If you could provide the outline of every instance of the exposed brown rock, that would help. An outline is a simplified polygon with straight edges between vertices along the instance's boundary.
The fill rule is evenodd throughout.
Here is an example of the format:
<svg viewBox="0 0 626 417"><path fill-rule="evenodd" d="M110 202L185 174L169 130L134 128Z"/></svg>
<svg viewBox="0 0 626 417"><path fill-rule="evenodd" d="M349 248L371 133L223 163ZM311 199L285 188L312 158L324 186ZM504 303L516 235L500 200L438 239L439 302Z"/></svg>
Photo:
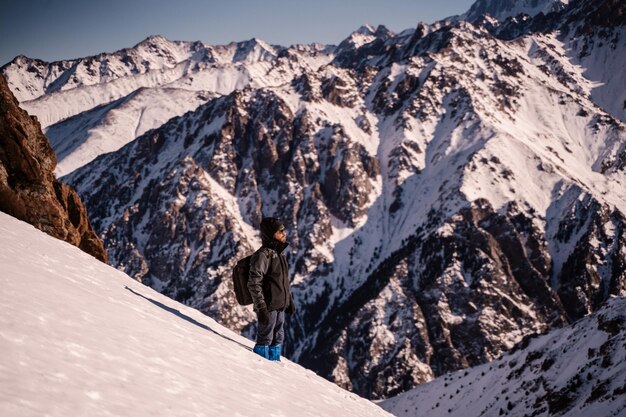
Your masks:
<svg viewBox="0 0 626 417"><path fill-rule="evenodd" d="M102 243L91 227L84 205L74 190L56 179L53 173L56 163L56 155L41 130L40 124L35 117L31 117L19 107L19 103L10 90L4 77L0 76L0 210L30 224L52 236L72 244L102 261L107 263L107 255Z"/></svg>

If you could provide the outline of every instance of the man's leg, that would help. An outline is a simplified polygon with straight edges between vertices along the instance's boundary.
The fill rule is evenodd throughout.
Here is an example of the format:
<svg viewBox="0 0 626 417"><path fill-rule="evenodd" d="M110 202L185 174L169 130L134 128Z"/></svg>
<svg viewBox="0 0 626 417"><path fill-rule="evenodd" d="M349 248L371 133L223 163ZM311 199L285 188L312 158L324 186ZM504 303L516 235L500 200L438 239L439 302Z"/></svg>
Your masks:
<svg viewBox="0 0 626 417"><path fill-rule="evenodd" d="M282 346L284 339L284 331L285 311L276 311L277 315L275 323L273 330L273 337L271 343L269 347L269 359L271 360L280 361Z"/></svg>
<svg viewBox="0 0 626 417"><path fill-rule="evenodd" d="M257 329L256 344L253 351L261 356L265 357L267 360L269 357L269 346L272 342L274 337L274 330L276 326L278 311L269 311L269 321L267 325L264 325L260 323L257 323Z"/></svg>

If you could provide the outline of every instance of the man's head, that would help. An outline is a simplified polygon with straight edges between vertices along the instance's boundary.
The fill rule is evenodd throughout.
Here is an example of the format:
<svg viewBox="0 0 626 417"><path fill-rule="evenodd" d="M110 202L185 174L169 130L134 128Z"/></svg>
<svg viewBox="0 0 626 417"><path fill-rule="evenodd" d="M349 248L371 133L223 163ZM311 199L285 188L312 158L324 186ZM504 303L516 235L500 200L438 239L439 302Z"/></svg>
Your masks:
<svg viewBox="0 0 626 417"><path fill-rule="evenodd" d="M284 243L286 240L286 236L285 227L283 223L277 219L272 217L266 217L261 220L260 229L263 239L269 239L273 238Z"/></svg>

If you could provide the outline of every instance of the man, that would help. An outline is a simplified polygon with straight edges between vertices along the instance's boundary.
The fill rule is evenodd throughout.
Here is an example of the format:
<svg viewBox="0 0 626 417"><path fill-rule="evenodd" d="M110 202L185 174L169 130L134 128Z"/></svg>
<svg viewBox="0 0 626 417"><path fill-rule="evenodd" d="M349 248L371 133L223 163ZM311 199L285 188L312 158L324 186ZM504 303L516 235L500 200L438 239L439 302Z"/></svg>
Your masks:
<svg viewBox="0 0 626 417"><path fill-rule="evenodd" d="M262 219L260 226L262 242L262 247L253 254L250 261L250 272L248 286L258 318L258 326L254 352L270 360L279 361L284 337L284 329L285 313L290 315L295 312L295 306L292 300L288 275L288 267L285 255L281 252L287 247L285 227L277 218L267 217Z"/></svg>

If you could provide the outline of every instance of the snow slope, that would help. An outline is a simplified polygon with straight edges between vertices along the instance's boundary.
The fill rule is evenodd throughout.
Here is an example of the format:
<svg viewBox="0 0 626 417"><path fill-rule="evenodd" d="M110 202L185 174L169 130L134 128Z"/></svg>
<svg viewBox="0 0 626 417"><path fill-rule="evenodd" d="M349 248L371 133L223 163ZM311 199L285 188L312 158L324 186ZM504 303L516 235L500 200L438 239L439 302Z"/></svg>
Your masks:
<svg viewBox="0 0 626 417"><path fill-rule="evenodd" d="M515 351L498 360L469 369L444 375L430 382L381 403L382 407L398 416L494 416L498 415L517 416L547 416L555 415L573 417L602 416L626 416L626 363L624 359L626 336L626 297L611 297L600 310L576 322L572 325L526 341Z"/></svg>
<svg viewBox="0 0 626 417"><path fill-rule="evenodd" d="M279 363L266 361L251 352L252 342L218 325L215 321L140 284L123 273L96 260L75 247L50 237L27 224L0 212L0 286L0 415L5 416L199 416L339 416L383 416L388 414L372 403L341 389L311 372L286 360Z"/></svg>
<svg viewBox="0 0 626 417"><path fill-rule="evenodd" d="M56 123L46 130L46 135L55 151L59 162L54 173L60 177L89 162L101 154L115 151L147 131L159 127L172 117L192 110L207 100L213 94L170 88L140 88L127 96Z"/></svg>

